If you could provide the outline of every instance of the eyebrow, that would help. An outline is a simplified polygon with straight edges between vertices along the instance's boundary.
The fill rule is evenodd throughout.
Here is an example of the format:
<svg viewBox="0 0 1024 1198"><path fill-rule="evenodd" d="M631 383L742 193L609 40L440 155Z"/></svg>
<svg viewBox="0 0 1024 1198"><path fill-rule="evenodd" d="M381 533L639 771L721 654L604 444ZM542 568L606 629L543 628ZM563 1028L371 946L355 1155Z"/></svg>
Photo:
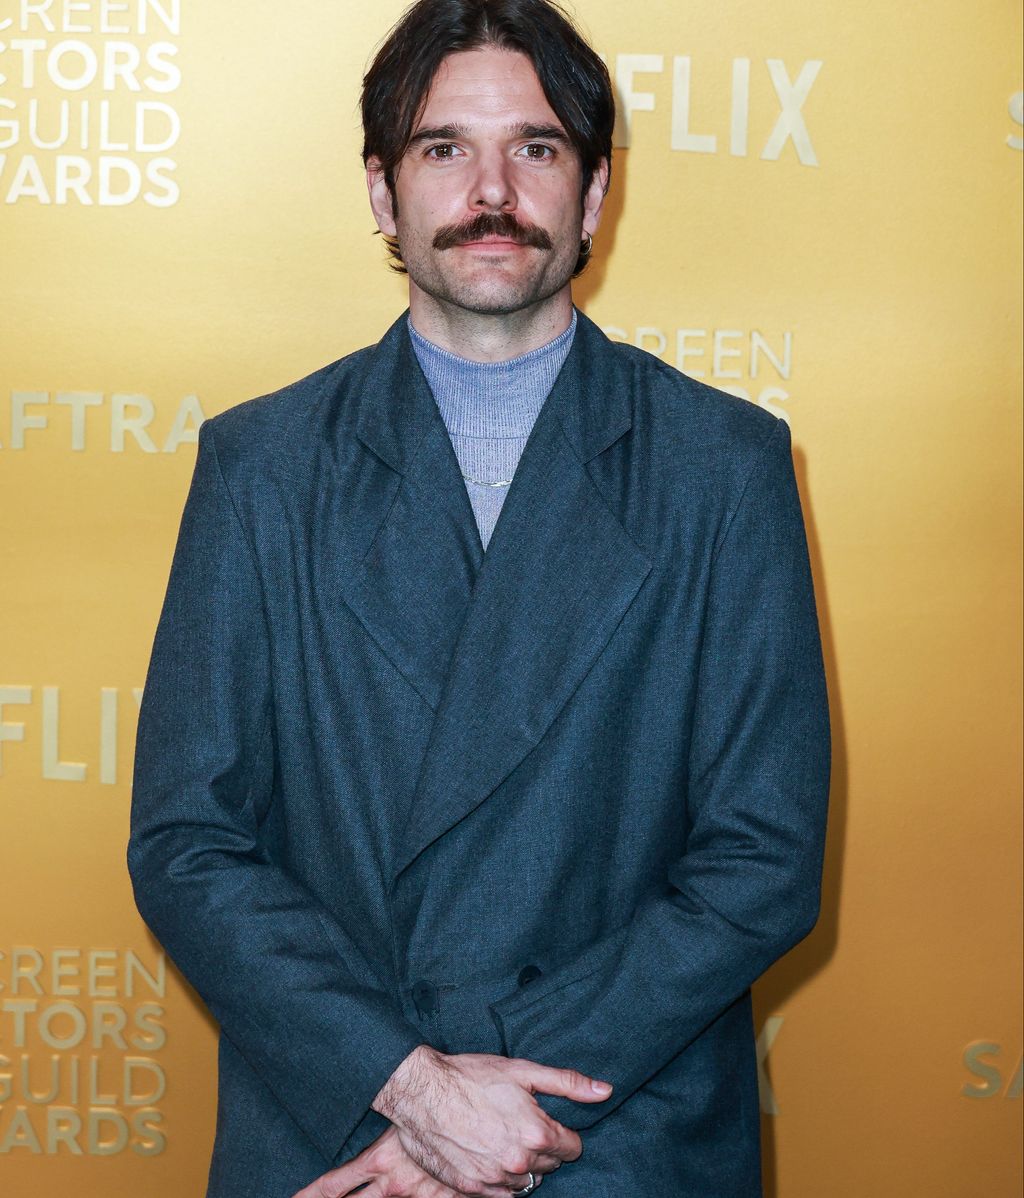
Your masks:
<svg viewBox="0 0 1024 1198"><path fill-rule="evenodd" d="M506 134L511 138L543 139L558 142L569 150L574 148L571 139L559 125L519 123L506 126ZM458 123L450 123L442 126L420 129L410 138L407 149L411 149L418 144L428 141L460 140L471 136L471 127Z"/></svg>

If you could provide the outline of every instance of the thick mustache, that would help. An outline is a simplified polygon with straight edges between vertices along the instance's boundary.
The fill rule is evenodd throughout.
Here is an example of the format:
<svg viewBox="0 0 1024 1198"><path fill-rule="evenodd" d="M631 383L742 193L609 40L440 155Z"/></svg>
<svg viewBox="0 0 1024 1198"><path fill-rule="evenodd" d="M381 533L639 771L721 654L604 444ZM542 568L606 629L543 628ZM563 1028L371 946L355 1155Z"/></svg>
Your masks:
<svg viewBox="0 0 1024 1198"><path fill-rule="evenodd" d="M509 213L481 213L467 222L443 227L434 235L433 244L434 249L444 250L492 236L505 238L522 245L548 250L553 248L551 240L546 231L539 226L522 224Z"/></svg>

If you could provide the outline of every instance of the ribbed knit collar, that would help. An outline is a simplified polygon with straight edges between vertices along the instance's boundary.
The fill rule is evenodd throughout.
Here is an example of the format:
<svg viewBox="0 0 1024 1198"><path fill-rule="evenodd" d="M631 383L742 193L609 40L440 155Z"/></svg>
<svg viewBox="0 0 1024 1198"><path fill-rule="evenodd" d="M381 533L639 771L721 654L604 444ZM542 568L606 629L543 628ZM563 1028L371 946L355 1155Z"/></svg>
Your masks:
<svg viewBox="0 0 1024 1198"><path fill-rule="evenodd" d="M464 358L434 344L419 333L408 318L408 327L414 349L448 429L452 435L484 437L522 437L528 435L538 413L549 393L571 347L577 324L577 313L573 307L571 324L559 336L542 346L514 358L498 362L480 362Z"/></svg>

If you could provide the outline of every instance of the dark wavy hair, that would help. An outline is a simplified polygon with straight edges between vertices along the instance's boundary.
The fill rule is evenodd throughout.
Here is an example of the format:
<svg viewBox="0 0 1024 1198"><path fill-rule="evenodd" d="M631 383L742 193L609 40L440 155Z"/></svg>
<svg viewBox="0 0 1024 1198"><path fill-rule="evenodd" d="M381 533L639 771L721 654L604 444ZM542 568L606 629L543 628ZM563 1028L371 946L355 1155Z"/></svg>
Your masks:
<svg viewBox="0 0 1024 1198"><path fill-rule="evenodd" d="M615 114L614 95L607 68L577 29L568 13L551 0L417 0L392 28L363 79L361 106L364 134L363 165L373 156L380 160L386 183L394 201L396 169L407 149L436 71L445 57L451 53L489 46L521 52L531 61L550 106L560 120L582 163L581 207L600 160L606 158L610 171ZM396 239L385 235L393 269L406 274ZM581 253L572 277L581 273L589 261L590 250Z"/></svg>

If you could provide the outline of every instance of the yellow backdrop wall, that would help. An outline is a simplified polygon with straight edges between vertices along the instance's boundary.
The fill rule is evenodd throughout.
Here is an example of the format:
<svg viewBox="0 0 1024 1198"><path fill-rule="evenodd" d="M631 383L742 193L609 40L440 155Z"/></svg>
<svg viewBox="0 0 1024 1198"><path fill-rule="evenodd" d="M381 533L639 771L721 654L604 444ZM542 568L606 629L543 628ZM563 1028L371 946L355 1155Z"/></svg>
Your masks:
<svg viewBox="0 0 1024 1198"><path fill-rule="evenodd" d="M1020 1191L1021 180L1024 110L1020 4L717 0L578 0L579 16L615 75L622 109L610 206L576 301L608 331L783 416L791 423L823 623L836 740L824 911L815 932L756 986L768 1193L784 1198L1016 1196ZM0 0L0 262L3 274L0 376L0 1189L9 1198L72 1192L80 1198L180 1198L203 1193L215 1108L215 1028L136 915L124 863L137 704L202 419L376 340L405 303L403 283L387 273L364 196L357 103L360 76L400 4L253 0Z"/></svg>

